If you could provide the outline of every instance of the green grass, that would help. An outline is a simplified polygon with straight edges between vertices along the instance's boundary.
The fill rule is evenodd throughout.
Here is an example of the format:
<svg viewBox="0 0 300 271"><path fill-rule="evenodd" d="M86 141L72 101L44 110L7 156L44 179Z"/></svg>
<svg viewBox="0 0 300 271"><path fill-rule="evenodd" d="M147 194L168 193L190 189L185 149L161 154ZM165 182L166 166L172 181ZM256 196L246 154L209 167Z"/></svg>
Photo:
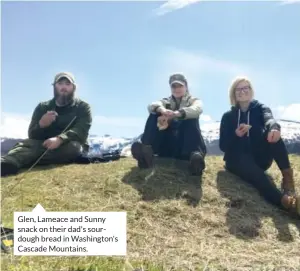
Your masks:
<svg viewBox="0 0 300 271"><path fill-rule="evenodd" d="M129 158L107 164L71 165L61 167L37 168L27 174L22 173L17 176L1 178L1 194L4 199L2 206L2 221L6 227L13 227L13 212L18 211L30 211L39 203L48 211L127 211L127 257L24 257L2 254L1 260L2 270L9 271L73 271L146 270L150 271L211 270L300 270L300 223L264 201L255 190L230 174L224 171L222 157L207 157L207 166L200 189L195 183L201 183L199 178L188 178L184 169L173 161L158 163L154 170L137 170L135 161ZM300 156L290 156L295 172L296 186L300 193ZM279 187L281 179L280 172L274 164L269 172ZM23 186L17 186L10 192L11 188L21 180Z"/></svg>

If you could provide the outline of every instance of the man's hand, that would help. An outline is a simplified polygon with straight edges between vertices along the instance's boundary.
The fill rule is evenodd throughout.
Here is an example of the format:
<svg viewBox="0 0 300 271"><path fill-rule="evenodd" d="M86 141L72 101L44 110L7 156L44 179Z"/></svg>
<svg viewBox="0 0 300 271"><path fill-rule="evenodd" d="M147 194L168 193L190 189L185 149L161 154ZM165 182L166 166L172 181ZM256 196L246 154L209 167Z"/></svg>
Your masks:
<svg viewBox="0 0 300 271"><path fill-rule="evenodd" d="M50 138L45 141L44 140L43 146L49 150L53 150L58 148L62 143L63 142L61 138L57 137L52 137L54 138Z"/></svg>
<svg viewBox="0 0 300 271"><path fill-rule="evenodd" d="M55 120L58 115L55 111L48 111L47 113L43 115L39 122L39 126L42 128L44 128L50 126Z"/></svg>
<svg viewBox="0 0 300 271"><path fill-rule="evenodd" d="M250 125L245 125L247 124L242 123L236 130L235 132L238 137L242 137L248 132L251 127Z"/></svg>
<svg viewBox="0 0 300 271"><path fill-rule="evenodd" d="M271 130L268 134L268 135L267 139L269 143L274 143L278 142L281 136L281 135L280 131L276 130Z"/></svg>

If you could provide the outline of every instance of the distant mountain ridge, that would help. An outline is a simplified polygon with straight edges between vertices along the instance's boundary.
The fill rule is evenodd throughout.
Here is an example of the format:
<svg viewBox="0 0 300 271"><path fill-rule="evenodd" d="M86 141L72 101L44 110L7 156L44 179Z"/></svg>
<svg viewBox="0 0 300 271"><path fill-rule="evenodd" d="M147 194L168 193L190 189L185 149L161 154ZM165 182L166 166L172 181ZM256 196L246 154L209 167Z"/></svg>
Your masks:
<svg viewBox="0 0 300 271"><path fill-rule="evenodd" d="M118 151L122 156L126 157L131 155L130 151L130 147L132 143L140 139L141 135L134 138L113 137L107 134L103 136L91 135L89 137L90 151L89 155L93 156L94 155L96 156L102 153L106 153ZM279 124L281 125L281 129L282 137L287 147L289 153L294 154L300 154L300 121L278 120ZM208 155L221 155L223 154L219 148L219 130L220 122L212 122L214 123L202 124L201 129L208 151ZM5 154L18 142L23 139L7 138L1 138L1 155Z"/></svg>

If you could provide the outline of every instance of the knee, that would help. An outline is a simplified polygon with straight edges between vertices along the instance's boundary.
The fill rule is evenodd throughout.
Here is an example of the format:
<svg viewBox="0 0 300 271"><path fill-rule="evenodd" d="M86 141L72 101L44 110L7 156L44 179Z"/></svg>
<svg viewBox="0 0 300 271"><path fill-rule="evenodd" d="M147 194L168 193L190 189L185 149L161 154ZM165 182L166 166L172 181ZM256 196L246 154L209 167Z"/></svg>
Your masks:
<svg viewBox="0 0 300 271"><path fill-rule="evenodd" d="M189 119L185 120L182 120L181 123L181 127L183 127L183 129L189 129L196 130L200 130L199 125L199 120L197 119Z"/></svg>
<svg viewBox="0 0 300 271"><path fill-rule="evenodd" d="M79 142L75 141L71 141L64 145L63 146L63 152L67 155L71 157L76 157L80 155L82 151L82 146Z"/></svg>
<svg viewBox="0 0 300 271"><path fill-rule="evenodd" d="M154 126L156 127L158 119L158 116L159 118L160 114L154 114L153 113L149 114L149 115L146 122L146 128L149 127L154 127Z"/></svg>
<svg viewBox="0 0 300 271"><path fill-rule="evenodd" d="M150 113L152 114L149 114L147 121L148 124L156 125L157 123L158 117L162 114L156 114Z"/></svg>
<svg viewBox="0 0 300 271"><path fill-rule="evenodd" d="M287 149L285 144L282 138L281 138L276 142L272 143L267 141L268 147L269 150L271 155L273 156L275 153L280 154L278 153L283 154L287 153Z"/></svg>
<svg viewBox="0 0 300 271"><path fill-rule="evenodd" d="M39 147L41 146L43 142L42 140L30 139L26 139L19 141L15 142L14 148L15 147L21 147L30 148Z"/></svg>
<svg viewBox="0 0 300 271"><path fill-rule="evenodd" d="M14 140L11 142L9 142L10 144L4 148L3 149L3 153L6 155L16 154L17 153L27 151L25 152L31 151L35 151L41 147L42 145L42 141L38 140L30 139L26 139L22 140Z"/></svg>
<svg viewBox="0 0 300 271"><path fill-rule="evenodd" d="M282 138L281 138L276 142L269 142L267 138L266 136L265 140L266 144L270 145L268 146L272 148L285 147L285 144Z"/></svg>
<svg viewBox="0 0 300 271"><path fill-rule="evenodd" d="M274 160L270 159L266 161L260 165L259 164L260 168L264 171L267 171L272 165L273 161Z"/></svg>
<svg viewBox="0 0 300 271"><path fill-rule="evenodd" d="M70 150L74 151L76 153L80 153L82 151L82 147L80 143L76 141L71 141L69 144L69 146Z"/></svg>

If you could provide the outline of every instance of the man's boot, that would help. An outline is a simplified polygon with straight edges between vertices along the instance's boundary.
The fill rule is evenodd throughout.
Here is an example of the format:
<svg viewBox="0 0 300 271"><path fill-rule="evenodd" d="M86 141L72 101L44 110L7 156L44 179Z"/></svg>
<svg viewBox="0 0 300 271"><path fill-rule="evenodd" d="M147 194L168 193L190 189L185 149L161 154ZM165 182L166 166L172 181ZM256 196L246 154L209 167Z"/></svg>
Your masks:
<svg viewBox="0 0 300 271"><path fill-rule="evenodd" d="M284 208L286 209L293 214L294 214L300 218L300 196L292 196L285 194L282 198L281 202Z"/></svg>
<svg viewBox="0 0 300 271"><path fill-rule="evenodd" d="M17 174L18 170L19 171L17 166L10 162L6 161L1 161L1 177L10 176L8 175L13 175Z"/></svg>
<svg viewBox="0 0 300 271"><path fill-rule="evenodd" d="M282 182L281 187L284 194L291 195L295 195L295 187L293 174L293 170L291 168L280 171L282 172Z"/></svg>
<svg viewBox="0 0 300 271"><path fill-rule="evenodd" d="M138 161L138 167L141 168L149 168L153 166L153 151L151 146L149 145L145 145L140 142L134 142L131 147L132 156Z"/></svg>
<svg viewBox="0 0 300 271"><path fill-rule="evenodd" d="M201 176L205 167L205 163L203 155L199 152L194 152L193 154L192 152L190 159L190 163L189 167L191 175L197 176Z"/></svg>

